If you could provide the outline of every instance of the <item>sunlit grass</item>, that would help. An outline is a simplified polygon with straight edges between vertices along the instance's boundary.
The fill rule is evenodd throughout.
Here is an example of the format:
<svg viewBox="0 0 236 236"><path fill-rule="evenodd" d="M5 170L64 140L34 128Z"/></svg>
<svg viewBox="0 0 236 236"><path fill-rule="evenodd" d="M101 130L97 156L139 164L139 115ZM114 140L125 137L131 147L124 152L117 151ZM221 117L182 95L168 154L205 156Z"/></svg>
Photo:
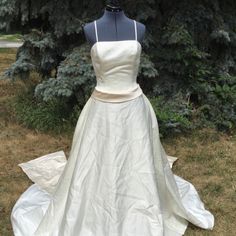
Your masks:
<svg viewBox="0 0 236 236"><path fill-rule="evenodd" d="M0 33L0 40L4 40L12 42L18 42L22 41L22 35L20 34L6 34Z"/></svg>

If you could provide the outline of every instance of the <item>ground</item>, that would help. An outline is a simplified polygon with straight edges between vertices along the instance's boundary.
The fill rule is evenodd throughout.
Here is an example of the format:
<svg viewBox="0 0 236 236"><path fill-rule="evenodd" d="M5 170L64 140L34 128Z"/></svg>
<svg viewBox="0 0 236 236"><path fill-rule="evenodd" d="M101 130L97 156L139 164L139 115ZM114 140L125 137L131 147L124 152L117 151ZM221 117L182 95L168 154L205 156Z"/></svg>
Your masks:
<svg viewBox="0 0 236 236"><path fill-rule="evenodd" d="M0 40L3 40L13 42L21 42L22 38L22 35L20 34L7 34L3 33L2 35L0 32Z"/></svg>
<svg viewBox="0 0 236 236"><path fill-rule="evenodd" d="M213 231L205 230L196 227L190 224L186 232L185 236L201 236L205 235L224 236L234 236L236 231L236 227L235 223L236 217L235 213L236 209L236 184L235 180L236 166L236 134L231 136L217 132L211 129L197 130L188 135L180 135L177 137L169 137L162 140L163 145L169 155L175 156L179 158L173 167L173 172L194 184L199 194L207 209L211 211L215 217L215 226ZM10 213L14 204L19 197L32 183L22 171L18 164L55 151L63 150L68 155L72 139L72 135L62 135L58 136L48 133L47 134L26 128L16 120L12 103L19 90L23 88L24 84L19 81L13 84L8 80L0 80L0 181L0 236L8 236L13 235L10 220ZM15 55L16 49L0 49L0 73L4 71L15 59Z"/></svg>
<svg viewBox="0 0 236 236"><path fill-rule="evenodd" d="M23 44L22 35L18 34L11 34L5 35L7 34L1 34L0 32L0 48L16 48L22 45Z"/></svg>

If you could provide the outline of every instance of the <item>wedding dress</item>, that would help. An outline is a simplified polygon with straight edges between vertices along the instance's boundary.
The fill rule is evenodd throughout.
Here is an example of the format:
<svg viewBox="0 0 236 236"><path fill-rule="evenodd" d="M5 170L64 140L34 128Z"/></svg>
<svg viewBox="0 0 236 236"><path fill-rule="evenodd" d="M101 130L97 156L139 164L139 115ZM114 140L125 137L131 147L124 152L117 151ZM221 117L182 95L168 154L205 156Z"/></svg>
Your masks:
<svg viewBox="0 0 236 236"><path fill-rule="evenodd" d="M212 229L214 224L214 216L205 207L193 185L179 176L173 174L171 169L173 162L178 158L167 155L160 141L158 123L151 104L136 81L139 66L142 47L137 38L137 30L136 21L134 21L135 40L105 41L98 41L97 26L94 21L97 42L92 46L90 53L97 80L97 84L79 116L73 137L70 153L67 160L63 151L59 151L45 155L19 165L27 175L34 183L18 198L11 212L11 222L15 236L176 236L183 235L189 222L204 229Z"/></svg>

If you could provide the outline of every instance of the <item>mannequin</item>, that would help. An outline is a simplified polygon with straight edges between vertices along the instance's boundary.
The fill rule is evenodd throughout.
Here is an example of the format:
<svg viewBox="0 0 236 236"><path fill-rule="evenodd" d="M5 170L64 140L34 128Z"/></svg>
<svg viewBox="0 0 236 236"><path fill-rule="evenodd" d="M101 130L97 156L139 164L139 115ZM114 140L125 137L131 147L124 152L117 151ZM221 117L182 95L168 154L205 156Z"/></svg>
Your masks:
<svg viewBox="0 0 236 236"><path fill-rule="evenodd" d="M129 40L133 40L135 36L134 25L134 21L126 16L123 10L120 6L118 1L112 1L108 4L107 4L103 14L100 18L96 20L97 24L98 37L98 41L114 41ZM96 44L96 38L94 25L94 21L86 24L83 29L85 37L92 47L95 42ZM146 28L145 25L139 22L136 22L137 28L137 39L140 43L143 40L145 33Z"/></svg>

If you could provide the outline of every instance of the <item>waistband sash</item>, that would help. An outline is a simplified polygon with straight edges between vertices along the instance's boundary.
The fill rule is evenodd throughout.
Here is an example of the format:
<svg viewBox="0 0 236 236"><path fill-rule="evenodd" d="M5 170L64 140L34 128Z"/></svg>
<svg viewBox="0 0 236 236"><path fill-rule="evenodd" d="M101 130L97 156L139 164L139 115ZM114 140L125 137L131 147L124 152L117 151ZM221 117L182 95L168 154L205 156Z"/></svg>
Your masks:
<svg viewBox="0 0 236 236"><path fill-rule="evenodd" d="M110 93L98 90L95 88L91 95L91 97L92 97L98 100L106 102L122 102L126 101L131 100L141 95L143 92L138 83L138 86L134 89L130 91L122 93Z"/></svg>

